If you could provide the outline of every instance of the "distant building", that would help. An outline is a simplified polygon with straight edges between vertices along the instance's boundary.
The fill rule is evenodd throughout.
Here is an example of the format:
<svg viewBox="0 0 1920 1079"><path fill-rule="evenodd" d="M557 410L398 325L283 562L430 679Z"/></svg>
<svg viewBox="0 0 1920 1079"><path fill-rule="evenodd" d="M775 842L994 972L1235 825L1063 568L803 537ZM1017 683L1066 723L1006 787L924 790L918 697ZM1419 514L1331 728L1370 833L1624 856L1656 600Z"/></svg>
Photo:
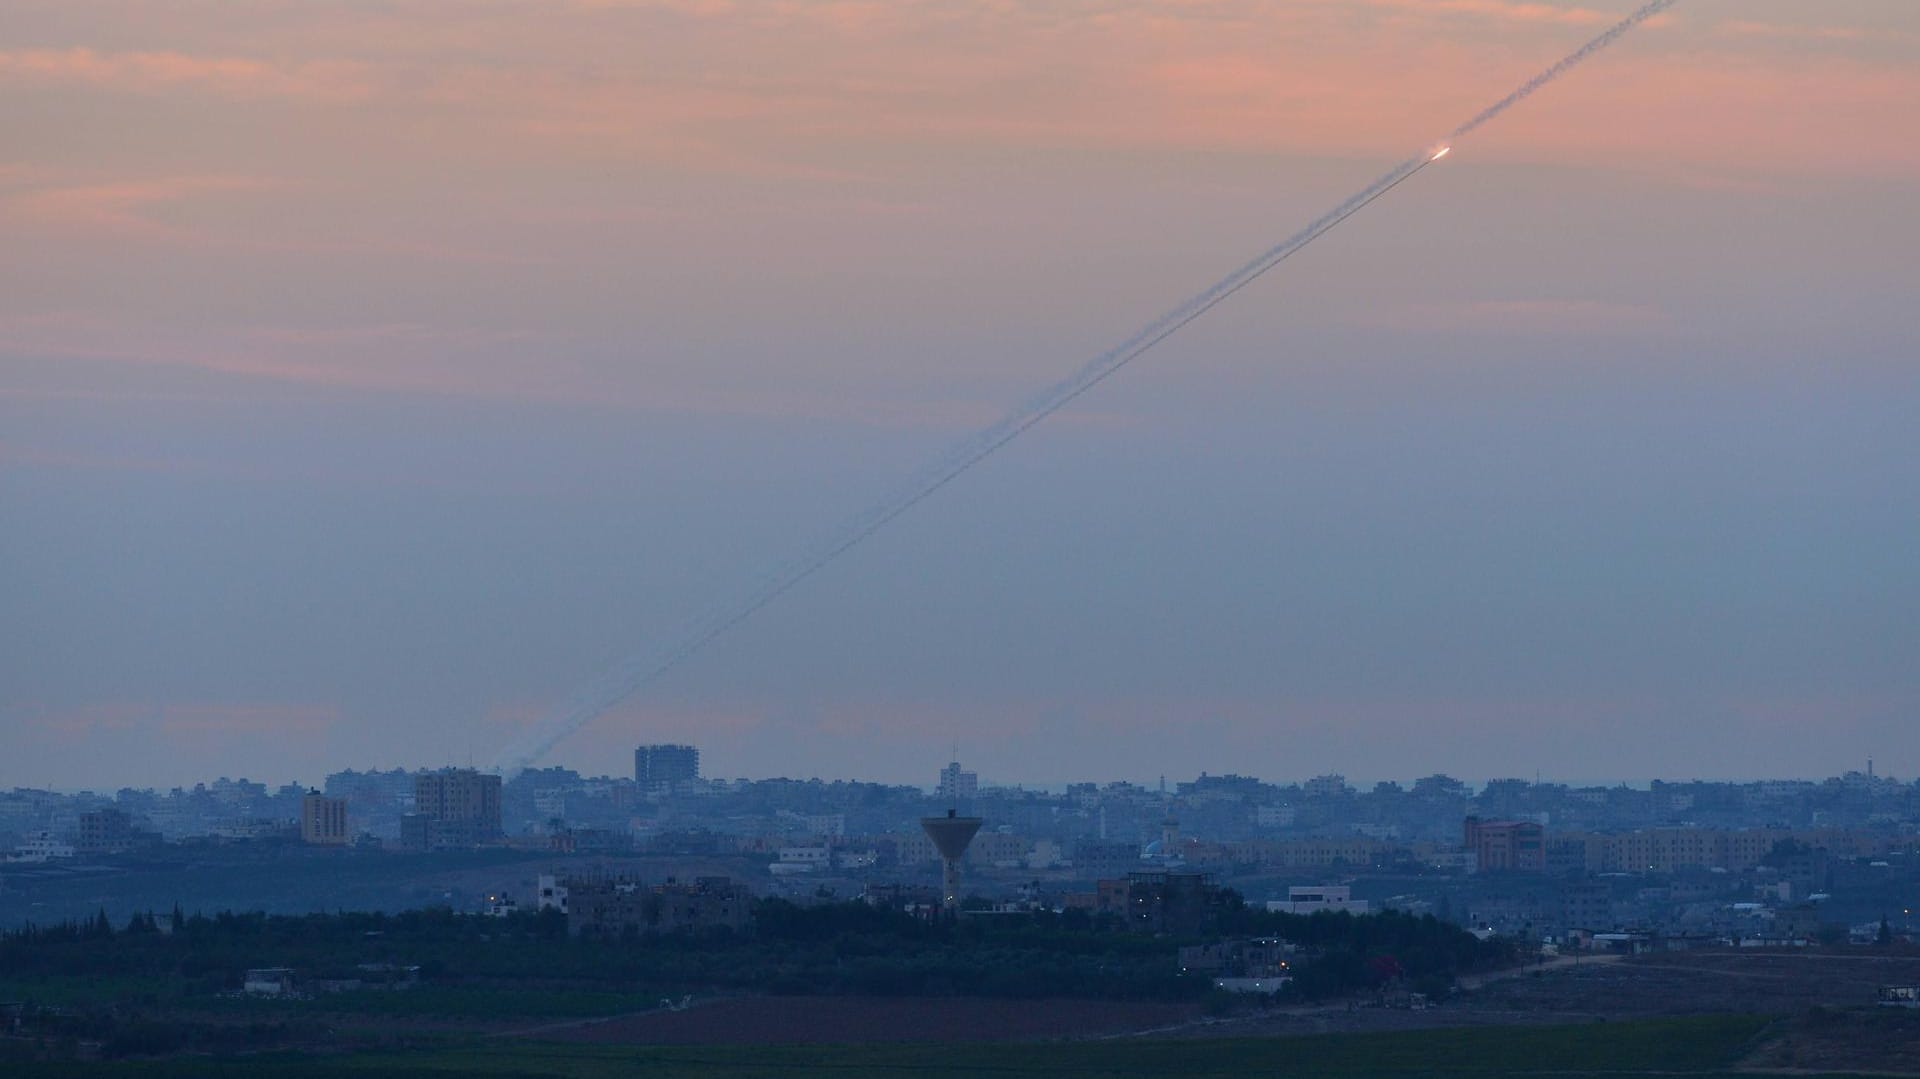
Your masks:
<svg viewBox="0 0 1920 1079"><path fill-rule="evenodd" d="M1255 823L1261 828L1283 828L1292 826L1297 818L1296 808L1290 805L1268 805L1255 808Z"/></svg>
<svg viewBox="0 0 1920 1079"><path fill-rule="evenodd" d="M1125 881L1099 880L1096 893L1097 913L1119 916L1129 931L1157 934L1187 935L1199 932L1217 910L1222 894L1211 874L1167 871L1131 872Z"/></svg>
<svg viewBox="0 0 1920 1079"><path fill-rule="evenodd" d="M1288 840L1261 840L1242 845L1243 860L1256 862L1264 867L1282 869L1359 869L1389 861L1402 849L1396 845L1356 836Z"/></svg>
<svg viewBox="0 0 1920 1079"><path fill-rule="evenodd" d="M500 834L497 826L490 829L477 820L437 820L421 814L407 814L400 818L399 849L410 851L442 851L470 849L497 840Z"/></svg>
<svg viewBox="0 0 1920 1079"><path fill-rule="evenodd" d="M635 751L634 779L641 786L669 785L697 780L700 776L699 749L689 745L660 744L638 746Z"/></svg>
<svg viewBox="0 0 1920 1079"><path fill-rule="evenodd" d="M600 936L689 933L715 929L744 930L751 924L751 893L742 885L722 876L705 876L688 883L671 880L650 888L636 880L624 878L573 879L565 883L569 934Z"/></svg>
<svg viewBox="0 0 1920 1079"><path fill-rule="evenodd" d="M1306 915L1327 911L1366 914L1370 908L1369 901L1352 899L1350 886L1342 885L1321 886L1290 886L1287 900L1270 900L1267 904L1268 911L1273 912Z"/></svg>
<svg viewBox="0 0 1920 1079"><path fill-rule="evenodd" d="M803 819L807 833L814 836L834 838L846 836L846 814L840 813L805 815Z"/></svg>
<svg viewBox="0 0 1920 1079"><path fill-rule="evenodd" d="M1310 779L1302 786L1306 797L1325 799L1342 797L1353 792L1344 777L1338 774L1327 774Z"/></svg>
<svg viewBox="0 0 1920 1079"><path fill-rule="evenodd" d="M349 842L347 819L347 801L343 798L331 798L311 789L301 800L301 838L304 843L312 845L343 846Z"/></svg>
<svg viewBox="0 0 1920 1079"><path fill-rule="evenodd" d="M437 772L425 773L415 776L415 811L431 820L444 821L473 821L498 833L500 826L501 778L497 775L483 773L470 769L447 769Z"/></svg>
<svg viewBox="0 0 1920 1079"><path fill-rule="evenodd" d="M1920 985L1882 986L1878 992L1878 1003L1883 1006L1898 1007L1913 1009L1920 1009Z"/></svg>
<svg viewBox="0 0 1920 1079"><path fill-rule="evenodd" d="M970 802L976 797L978 789L978 778L976 773L963 770L957 761L950 763L940 771L936 797L949 806L956 807Z"/></svg>
<svg viewBox="0 0 1920 1079"><path fill-rule="evenodd" d="M245 971L243 981L242 992L249 995L276 996L289 996L295 992L295 972L289 968L257 968Z"/></svg>
<svg viewBox="0 0 1920 1079"><path fill-rule="evenodd" d="M769 872L776 876L815 872L831 867L831 849L824 846L783 847L779 852L777 861L769 865Z"/></svg>
<svg viewBox="0 0 1920 1079"><path fill-rule="evenodd" d="M76 853L74 846L57 838L50 832L43 830L31 836L15 850L7 860L18 863L43 863L56 859L73 858Z"/></svg>
<svg viewBox="0 0 1920 1079"><path fill-rule="evenodd" d="M931 917L941 910L942 897L939 889L929 886L903 883L881 884L869 883L860 899L870 905L903 911Z"/></svg>
<svg viewBox="0 0 1920 1079"><path fill-rule="evenodd" d="M1613 900L1611 888L1605 881L1586 881L1566 884L1561 890L1559 918L1561 926L1566 929L1604 930L1613 928L1616 921L1613 914Z"/></svg>
<svg viewBox="0 0 1920 1079"><path fill-rule="evenodd" d="M403 850L422 851L435 849L430 819L421 814L405 814L400 819L399 847Z"/></svg>
<svg viewBox="0 0 1920 1079"><path fill-rule="evenodd" d="M1550 872L1584 871L1589 872L1669 873L1694 868L1715 868L1741 872L1765 863L1774 864L1806 894L1826 889L1831 857L1858 858L1884 852L1892 838L1864 831L1823 829L1803 830L1760 828L1730 829L1683 827L1644 829L1612 834L1556 833L1547 843L1547 865ZM1798 846L1779 849L1788 839Z"/></svg>
<svg viewBox="0 0 1920 1079"><path fill-rule="evenodd" d="M908 834L904 833L886 836L893 849L895 861L903 865L918 865L938 859L938 851L930 838L922 832Z"/></svg>
<svg viewBox="0 0 1920 1079"><path fill-rule="evenodd" d="M1468 816L1464 822L1463 846L1475 854L1479 872L1517 871L1522 872L1544 872L1546 865L1546 845L1543 825L1530 821L1485 821L1476 816Z"/></svg>
<svg viewBox="0 0 1920 1079"><path fill-rule="evenodd" d="M1082 839L1073 846L1072 864L1075 878L1097 880L1123 878L1126 874L1141 868L1141 848L1135 843L1088 840Z"/></svg>
<svg viewBox="0 0 1920 1079"><path fill-rule="evenodd" d="M559 882L554 874L541 874L537 880L537 909L542 910L555 909L564 914L568 913L569 897L568 885Z"/></svg>
<svg viewBox="0 0 1920 1079"><path fill-rule="evenodd" d="M76 852L83 854L99 854L122 853L134 847L139 836L134 828L131 817L124 811L112 808L105 808L82 813L79 817L77 840L74 845Z"/></svg>
<svg viewBox="0 0 1920 1079"><path fill-rule="evenodd" d="M547 840L547 849L562 853L608 853L631 850L633 846L633 837L630 832L599 828L582 828L562 828L551 833Z"/></svg>
<svg viewBox="0 0 1920 1079"><path fill-rule="evenodd" d="M649 924L647 899L650 894L641 881L616 877L612 878L570 879L563 884L568 894L567 916L569 935L620 935L629 925L637 932L645 931Z"/></svg>
<svg viewBox="0 0 1920 1079"><path fill-rule="evenodd" d="M401 817L401 846L417 850L458 849L495 841L502 834L501 797L501 776L466 769L447 769L414 776L415 813Z"/></svg>
<svg viewBox="0 0 1920 1079"><path fill-rule="evenodd" d="M680 883L670 879L653 890L660 900L661 908L657 931L664 933L694 932L711 929L745 930L751 923L752 894L746 886L723 876L702 876L689 883Z"/></svg>
<svg viewBox="0 0 1920 1079"><path fill-rule="evenodd" d="M1024 863L1031 846L1028 840L1023 837L1003 832L981 832L968 847L968 858L973 864L1011 868L1018 867Z"/></svg>
<svg viewBox="0 0 1920 1079"><path fill-rule="evenodd" d="M1181 947L1178 952L1179 966L1182 974L1204 974L1210 976L1216 988L1233 992L1267 994L1278 992L1291 981L1289 960L1296 950L1292 944L1278 939L1256 939L1227 941Z"/></svg>

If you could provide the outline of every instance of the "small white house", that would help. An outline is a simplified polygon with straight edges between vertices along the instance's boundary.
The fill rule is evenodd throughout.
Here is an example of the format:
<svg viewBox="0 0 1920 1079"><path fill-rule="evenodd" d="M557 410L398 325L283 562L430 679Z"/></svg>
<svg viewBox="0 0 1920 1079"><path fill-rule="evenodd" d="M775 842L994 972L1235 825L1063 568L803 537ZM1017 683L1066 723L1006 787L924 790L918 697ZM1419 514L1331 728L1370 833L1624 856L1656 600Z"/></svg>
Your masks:
<svg viewBox="0 0 1920 1079"><path fill-rule="evenodd" d="M49 832L41 831L22 843L7 860L18 863L44 863L56 859L73 858L76 851L71 844L56 838Z"/></svg>
<svg viewBox="0 0 1920 1079"><path fill-rule="evenodd" d="M1883 1006L1898 1007L1913 1009L1920 1009L1920 985L1904 985L1880 987L1878 994L1878 1003Z"/></svg>
<svg viewBox="0 0 1920 1079"><path fill-rule="evenodd" d="M769 868L772 873L780 876L810 873L831 867L831 849L823 846L781 848L778 859Z"/></svg>
<svg viewBox="0 0 1920 1079"><path fill-rule="evenodd" d="M1343 885L1320 886L1290 886L1287 900L1270 900L1267 904L1268 911L1273 912L1305 915L1326 911L1344 911L1354 914L1364 914L1369 912L1369 901L1352 899L1350 887Z"/></svg>
<svg viewBox="0 0 1920 1079"><path fill-rule="evenodd" d="M290 968L258 968L246 970L241 992L249 995L272 996L291 996L294 992L294 971Z"/></svg>

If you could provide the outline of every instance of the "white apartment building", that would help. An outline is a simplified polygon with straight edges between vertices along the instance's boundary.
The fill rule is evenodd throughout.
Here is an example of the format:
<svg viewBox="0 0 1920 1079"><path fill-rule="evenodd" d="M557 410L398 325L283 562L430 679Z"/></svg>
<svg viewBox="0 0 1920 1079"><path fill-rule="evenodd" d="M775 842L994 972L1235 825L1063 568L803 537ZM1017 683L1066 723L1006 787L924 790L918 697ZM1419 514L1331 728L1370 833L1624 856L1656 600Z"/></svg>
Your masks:
<svg viewBox="0 0 1920 1079"><path fill-rule="evenodd" d="M1287 900L1268 900L1267 907L1269 912L1306 915L1324 911L1344 911L1354 914L1364 914L1369 912L1369 901L1351 899L1350 886L1340 885L1320 886L1291 886Z"/></svg>
<svg viewBox="0 0 1920 1079"><path fill-rule="evenodd" d="M8 861L19 863L43 863L56 859L73 858L76 852L73 845L57 838L51 832L41 831L29 838L9 856Z"/></svg>

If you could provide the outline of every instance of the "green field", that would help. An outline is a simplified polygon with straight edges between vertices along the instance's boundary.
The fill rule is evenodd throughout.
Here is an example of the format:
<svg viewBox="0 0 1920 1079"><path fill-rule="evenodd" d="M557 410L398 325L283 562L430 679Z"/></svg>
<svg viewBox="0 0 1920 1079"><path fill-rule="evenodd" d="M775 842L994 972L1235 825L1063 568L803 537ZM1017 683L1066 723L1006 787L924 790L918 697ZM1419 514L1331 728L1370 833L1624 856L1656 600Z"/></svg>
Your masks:
<svg viewBox="0 0 1920 1079"><path fill-rule="evenodd" d="M691 1077L695 1079L764 1079L794 1075L877 1077L1158 1077L1175 1076L1294 1079L1526 1076L1582 1077L1652 1075L1728 1075L1766 1034L1770 1020L1751 1016L1720 1016L1560 1027L1483 1028L1273 1039L1158 1041L1127 1039L1053 1044L772 1048L722 1047L626 1048L516 1042L408 1052L317 1057L274 1054L220 1059L206 1057L82 1065L11 1065L12 1076L89 1076L172 1077L280 1075L306 1077L428 1076Z"/></svg>

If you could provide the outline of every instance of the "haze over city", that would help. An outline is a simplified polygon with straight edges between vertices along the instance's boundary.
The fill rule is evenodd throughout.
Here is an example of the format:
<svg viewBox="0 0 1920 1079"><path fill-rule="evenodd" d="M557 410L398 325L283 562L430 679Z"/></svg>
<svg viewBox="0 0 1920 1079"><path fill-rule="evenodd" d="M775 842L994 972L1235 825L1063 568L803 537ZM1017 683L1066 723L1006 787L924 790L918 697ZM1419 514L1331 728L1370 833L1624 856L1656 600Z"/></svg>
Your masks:
<svg viewBox="0 0 1920 1079"><path fill-rule="evenodd" d="M460 13L433 5L21 3L0 17L0 558L0 785L107 789L239 776L313 780L342 768L485 763L589 677L674 633L721 594L872 501L930 457L1303 223L1620 17L1614 6L1493 0L1140 3L1089 12L1039 4L502 3ZM1902 0L1689 0L1460 146L1455 153L557 747L546 763L616 774L639 742L698 742L711 775L852 777L920 783L954 743L987 780L1036 784L1233 771L1270 777L1738 778L1920 772L1920 500L1915 352L1920 11Z"/></svg>

